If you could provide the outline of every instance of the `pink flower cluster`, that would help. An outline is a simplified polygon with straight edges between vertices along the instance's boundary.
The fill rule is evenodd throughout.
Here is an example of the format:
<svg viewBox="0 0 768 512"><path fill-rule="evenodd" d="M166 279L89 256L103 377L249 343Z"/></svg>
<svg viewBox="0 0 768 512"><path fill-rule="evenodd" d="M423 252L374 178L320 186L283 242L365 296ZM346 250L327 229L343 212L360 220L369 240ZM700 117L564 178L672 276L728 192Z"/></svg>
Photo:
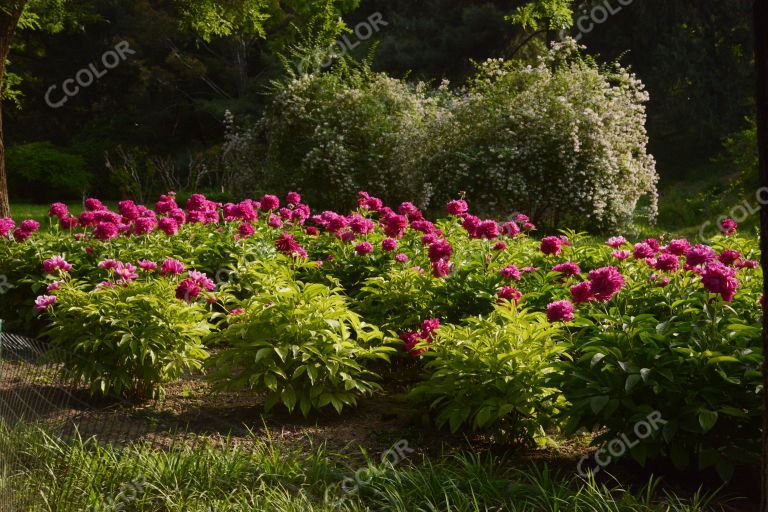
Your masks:
<svg viewBox="0 0 768 512"><path fill-rule="evenodd" d="M401 333L400 338L405 342L405 349L412 357L416 358L426 352L427 348L421 347L417 348L417 344L424 342L428 344L433 342L434 334L440 327L440 319L428 319L423 321L418 331L410 331Z"/></svg>

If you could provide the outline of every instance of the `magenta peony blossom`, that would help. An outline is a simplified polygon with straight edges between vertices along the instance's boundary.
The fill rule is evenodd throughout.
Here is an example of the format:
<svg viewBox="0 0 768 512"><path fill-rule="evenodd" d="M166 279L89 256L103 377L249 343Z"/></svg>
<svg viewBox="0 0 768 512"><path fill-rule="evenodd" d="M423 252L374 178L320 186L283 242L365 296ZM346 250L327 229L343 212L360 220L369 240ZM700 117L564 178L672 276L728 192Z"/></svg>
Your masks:
<svg viewBox="0 0 768 512"><path fill-rule="evenodd" d="M88 211L93 212L102 210L106 210L106 208L100 200L93 198L87 198L84 203L85 209Z"/></svg>
<svg viewBox="0 0 768 512"><path fill-rule="evenodd" d="M634 259L642 259L649 258L653 257L656 253L652 246L645 242L641 242L634 245L633 253Z"/></svg>
<svg viewBox="0 0 768 512"><path fill-rule="evenodd" d="M748 259L749 260L738 259L734 264L735 267L741 269L749 268L754 269L758 268L760 265L759 261Z"/></svg>
<svg viewBox="0 0 768 512"><path fill-rule="evenodd" d="M158 229L168 236L173 236L177 234L179 230L179 225L175 219L170 217L162 217L158 222Z"/></svg>
<svg viewBox="0 0 768 512"><path fill-rule="evenodd" d="M238 231L239 235L243 238L247 238L251 236L256 232L253 226L250 222L242 222L238 227Z"/></svg>
<svg viewBox="0 0 768 512"><path fill-rule="evenodd" d="M40 223L32 219L28 219L21 222L20 229L26 231L30 233L36 233L40 228Z"/></svg>
<svg viewBox="0 0 768 512"><path fill-rule="evenodd" d="M437 235L435 234L426 234L422 236L421 241L422 244L428 246L435 242L439 239Z"/></svg>
<svg viewBox="0 0 768 512"><path fill-rule="evenodd" d="M499 235L499 226L495 221L491 220L485 220L480 223L477 227L475 233L475 237L480 238L491 240L497 238Z"/></svg>
<svg viewBox="0 0 768 512"><path fill-rule="evenodd" d="M468 205L466 201L462 199L456 199L450 201L447 206L447 210L449 214L454 215L460 216L467 213L469 209Z"/></svg>
<svg viewBox="0 0 768 512"><path fill-rule="evenodd" d="M606 243L609 246L615 249L617 249L621 246L627 243L627 240L622 236L616 236L608 239Z"/></svg>
<svg viewBox="0 0 768 512"><path fill-rule="evenodd" d="M136 220L140 215L139 210L134 202L130 200L126 200L118 202L118 210L125 220L129 221Z"/></svg>
<svg viewBox="0 0 768 512"><path fill-rule="evenodd" d="M263 211L276 211L280 206L280 201L278 197L273 195L264 195L259 202L260 204L260 209Z"/></svg>
<svg viewBox="0 0 768 512"><path fill-rule="evenodd" d="M273 228L281 228L283 224L283 223L279 216L274 214L270 214L268 220L268 226L272 227Z"/></svg>
<svg viewBox="0 0 768 512"><path fill-rule="evenodd" d="M566 322L572 321L575 317L573 304L567 300L561 300L549 304L546 309L547 317L548 321L553 323L561 321Z"/></svg>
<svg viewBox="0 0 768 512"><path fill-rule="evenodd" d="M50 306L54 304L57 300L57 297L53 295L41 295L36 298L35 303L35 310L39 312L46 310Z"/></svg>
<svg viewBox="0 0 768 512"><path fill-rule="evenodd" d="M359 234L367 234L373 232L375 229L375 224L371 220L364 217L359 214L355 213L348 220L348 225L352 232Z"/></svg>
<svg viewBox="0 0 768 512"><path fill-rule="evenodd" d="M121 263L118 267L114 269L115 272L124 284L125 283L137 278L136 267L135 267L129 263L123 264Z"/></svg>
<svg viewBox="0 0 768 512"><path fill-rule="evenodd" d="M670 278L666 276L659 276L655 274L652 274L651 277L652 282L654 283L656 287L666 287L670 282Z"/></svg>
<svg viewBox="0 0 768 512"><path fill-rule="evenodd" d="M654 269L662 271L674 272L678 270L680 263L678 257L672 254L660 254L656 259L655 263L653 266Z"/></svg>
<svg viewBox="0 0 768 512"><path fill-rule="evenodd" d="M492 250L497 251L503 251L507 249L508 247L506 243L502 241L498 241L492 248Z"/></svg>
<svg viewBox="0 0 768 512"><path fill-rule="evenodd" d="M201 292L200 286L193 280L188 278L180 282L176 289L175 295L177 299L182 300L189 303L194 301L198 297Z"/></svg>
<svg viewBox="0 0 768 512"><path fill-rule="evenodd" d="M0 237L7 237L15 227L16 225L12 218L0 218Z"/></svg>
<svg viewBox="0 0 768 512"><path fill-rule="evenodd" d="M410 225L413 230L421 232L427 234L435 234L436 229L433 223L427 220L422 219L420 220L416 220L412 221Z"/></svg>
<svg viewBox="0 0 768 512"><path fill-rule="evenodd" d="M119 235L119 230L117 225L111 222L99 222L96 226L93 232L95 238L104 241L109 240L115 238Z"/></svg>
<svg viewBox="0 0 768 512"><path fill-rule="evenodd" d="M56 217L60 219L69 215L68 208L65 204L58 202L52 204L49 210L48 215L50 217Z"/></svg>
<svg viewBox="0 0 768 512"><path fill-rule="evenodd" d="M392 215L385 221L384 228L384 232L387 237L402 238L404 231L408 225L408 221L407 217L400 215Z"/></svg>
<svg viewBox="0 0 768 512"><path fill-rule="evenodd" d="M501 230L503 234L509 237L515 237L520 233L520 229L514 221L510 221L505 223L501 226Z"/></svg>
<svg viewBox="0 0 768 512"><path fill-rule="evenodd" d="M715 250L712 247L700 244L697 245L688 250L685 255L686 259L686 264L690 267L704 264L715 259L717 255Z"/></svg>
<svg viewBox="0 0 768 512"><path fill-rule="evenodd" d="M730 303L733 299L739 286L739 282L735 277L736 273L735 269L728 267L719 262L708 262L705 266L701 275L703 286L711 293L720 294L723 300Z"/></svg>
<svg viewBox="0 0 768 512"><path fill-rule="evenodd" d="M161 275L165 276L172 275L177 275L182 273L185 271L185 267L183 263L177 260L170 258L164 260L161 266Z"/></svg>
<svg viewBox="0 0 768 512"><path fill-rule="evenodd" d="M433 274L434 277L439 278L447 277L450 273L450 262L445 259L440 259L432 262Z"/></svg>
<svg viewBox="0 0 768 512"><path fill-rule="evenodd" d="M442 239L434 242L429 245L428 252L429 257L430 261L435 262L439 260L449 260L453 252L451 244L446 239Z"/></svg>
<svg viewBox="0 0 768 512"><path fill-rule="evenodd" d="M506 279L513 279L519 281L521 278L521 271L513 264L511 264L500 270L501 275Z"/></svg>
<svg viewBox="0 0 768 512"><path fill-rule="evenodd" d="M531 231L536 230L536 226L532 223L528 222L522 224L522 229L526 231Z"/></svg>
<svg viewBox="0 0 768 512"><path fill-rule="evenodd" d="M395 260L401 263L405 263L409 261L409 257L405 254L403 253L399 253L395 256Z"/></svg>
<svg viewBox="0 0 768 512"><path fill-rule="evenodd" d="M341 233L340 232L339 237L342 241L346 243L350 243L356 240L356 238L355 234L351 231L345 231Z"/></svg>
<svg viewBox="0 0 768 512"><path fill-rule="evenodd" d="M71 216L61 217L59 220L60 228L66 230L71 230L78 226L78 221L77 217L70 215Z"/></svg>
<svg viewBox="0 0 768 512"><path fill-rule="evenodd" d="M305 233L310 236L316 237L319 236L319 231L317 227L311 226L309 226L305 228Z"/></svg>
<svg viewBox="0 0 768 512"><path fill-rule="evenodd" d="M291 191L287 194L286 199L288 203L288 204L297 205L302 202L300 201L302 200L301 195L296 192Z"/></svg>
<svg viewBox="0 0 768 512"><path fill-rule="evenodd" d="M138 264L141 269L145 271L152 271L157 269L158 267L157 263L144 259L139 261L138 260Z"/></svg>
<svg viewBox="0 0 768 512"><path fill-rule="evenodd" d="M133 228L133 233L137 235L144 235L149 233L154 230L158 223L156 219L152 217L140 217L134 221Z"/></svg>
<svg viewBox="0 0 768 512"><path fill-rule="evenodd" d="M603 301L608 301L617 293L621 290L625 283L624 278L616 267L609 266L597 269L592 271L588 274L588 278L591 283L591 290L596 299Z"/></svg>
<svg viewBox="0 0 768 512"><path fill-rule="evenodd" d="M644 239L642 243L644 243L651 247L655 253L659 252L660 248L660 245L657 239L653 238Z"/></svg>
<svg viewBox="0 0 768 512"><path fill-rule="evenodd" d="M667 252L676 256L682 256L686 254L691 248L690 244L687 240L683 239L674 239L676 240L671 240L667 246Z"/></svg>
<svg viewBox="0 0 768 512"><path fill-rule="evenodd" d="M596 299L592 291L591 282L589 281L585 281L572 286L569 289L572 296L573 302L577 304L591 301Z"/></svg>
<svg viewBox="0 0 768 512"><path fill-rule="evenodd" d="M737 223L732 219L728 218L723 220L720 224L720 231L727 236L729 236L735 233L738 227Z"/></svg>
<svg viewBox="0 0 768 512"><path fill-rule="evenodd" d="M552 269L553 271L558 272L566 276L571 276L582 273L579 265L573 262L566 262L556 265Z"/></svg>
<svg viewBox="0 0 768 512"><path fill-rule="evenodd" d="M556 255L560 253L562 249L562 240L558 237L553 236L549 236L542 239L540 249L545 255Z"/></svg>
<svg viewBox="0 0 768 512"><path fill-rule="evenodd" d="M500 300L515 301L517 304L522 296L522 293L517 289L509 286L505 286L501 288L498 294L498 299Z"/></svg>
<svg viewBox="0 0 768 512"><path fill-rule="evenodd" d="M358 193L358 205L360 208L375 211L381 210L383 206L383 202L379 199L371 196L366 192L362 191Z"/></svg>
<svg viewBox="0 0 768 512"><path fill-rule="evenodd" d="M211 291L215 290L216 286L213 280L212 280L204 273L197 271L193 270L188 272L189 279L192 279L197 285L206 290Z"/></svg>
<svg viewBox="0 0 768 512"><path fill-rule="evenodd" d="M47 293L51 293L59 289L64 282L65 281L57 281L50 283L46 288Z"/></svg>
<svg viewBox="0 0 768 512"><path fill-rule="evenodd" d="M62 257L58 256L53 257L45 260L42 265L44 272L51 274L59 269L67 273L73 266L67 262Z"/></svg>
<svg viewBox="0 0 768 512"><path fill-rule="evenodd" d="M382 250L386 252L392 252L397 249L398 245L398 241L392 238L385 238L382 242Z"/></svg>
<svg viewBox="0 0 768 512"><path fill-rule="evenodd" d="M291 254L297 251L301 246L297 240L296 242L294 235L286 232L283 232L278 238L275 243L276 248L283 253L287 254Z"/></svg>
<svg viewBox="0 0 768 512"><path fill-rule="evenodd" d="M718 257L719 261L726 265L731 265L735 262L741 257L741 253L737 251L730 249L724 249Z"/></svg>
<svg viewBox="0 0 768 512"><path fill-rule="evenodd" d="M355 251L357 254L363 256L372 253L374 249L371 243L367 242L358 243L355 247Z"/></svg>
<svg viewBox="0 0 768 512"><path fill-rule="evenodd" d="M611 253L611 256L620 260L624 260L628 258L630 256L630 252L626 250L616 250Z"/></svg>
<svg viewBox="0 0 768 512"><path fill-rule="evenodd" d="M155 206L155 211L159 214L167 214L174 210L179 208L172 194L160 196L159 200Z"/></svg>

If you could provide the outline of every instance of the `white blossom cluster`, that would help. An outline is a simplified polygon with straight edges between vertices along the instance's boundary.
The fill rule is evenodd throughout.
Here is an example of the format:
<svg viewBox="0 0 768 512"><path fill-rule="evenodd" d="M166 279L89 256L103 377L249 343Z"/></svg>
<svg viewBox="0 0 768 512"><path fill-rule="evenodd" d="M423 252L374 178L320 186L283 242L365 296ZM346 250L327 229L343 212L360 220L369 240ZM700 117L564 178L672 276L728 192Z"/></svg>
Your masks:
<svg viewBox="0 0 768 512"><path fill-rule="evenodd" d="M540 222L566 222L570 226L608 229L630 223L639 201L645 195L648 199L647 211L653 222L657 205L655 160L646 152L645 107L648 96L641 82L633 75L619 66L604 69L581 57L575 43L571 40L553 45L551 51L535 66L524 67L496 59L481 64L476 77L462 94L454 94L449 115L440 116L434 128L420 144L426 152L420 169L427 169L436 188L434 199L444 201L463 189L473 204L490 212L524 211Z"/></svg>
<svg viewBox="0 0 768 512"><path fill-rule="evenodd" d="M438 208L464 190L474 210L495 214L524 211L540 222L566 222L570 227L609 229L630 223L642 197L648 197L645 209L650 217L656 216L656 161L646 152L645 107L648 95L639 79L620 66L601 67L581 55L574 40L558 43L532 67L495 59L485 61L465 88L451 89L446 82L432 90L424 84L411 84L365 69L299 76L279 88L272 105L258 126L264 138L264 170L257 175L262 189L298 189L319 206L337 206L340 198L353 198L358 190L366 190L392 204L403 200Z"/></svg>

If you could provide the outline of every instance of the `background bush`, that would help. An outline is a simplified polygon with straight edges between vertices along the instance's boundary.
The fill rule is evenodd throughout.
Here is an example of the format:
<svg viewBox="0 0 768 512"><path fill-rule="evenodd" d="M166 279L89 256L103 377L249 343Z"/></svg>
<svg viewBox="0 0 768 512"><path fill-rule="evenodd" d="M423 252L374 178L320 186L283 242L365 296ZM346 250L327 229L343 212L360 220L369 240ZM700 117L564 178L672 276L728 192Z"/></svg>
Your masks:
<svg viewBox="0 0 768 512"><path fill-rule="evenodd" d="M79 199L88 191L91 183L91 176L82 157L62 151L49 142L45 141L13 146L9 147L6 154L8 175L9 192L15 200L21 199L49 201L67 199Z"/></svg>

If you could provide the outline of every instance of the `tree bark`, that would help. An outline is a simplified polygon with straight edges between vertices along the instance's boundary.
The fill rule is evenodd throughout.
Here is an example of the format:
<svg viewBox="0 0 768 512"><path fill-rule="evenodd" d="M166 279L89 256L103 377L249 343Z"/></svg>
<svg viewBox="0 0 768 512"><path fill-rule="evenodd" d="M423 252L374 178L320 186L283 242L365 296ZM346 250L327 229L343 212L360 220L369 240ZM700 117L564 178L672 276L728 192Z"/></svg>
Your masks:
<svg viewBox="0 0 768 512"><path fill-rule="evenodd" d="M768 190L768 0L754 0L755 59L757 82L756 100L757 110L757 140L759 159L760 192L757 197L763 197L763 190ZM764 358L763 365L763 418L762 441L761 503L761 512L768 512L768 356L768 314L764 313L762 337ZM760 225L760 237L761 263L763 275L763 296L768 298L768 202L761 200Z"/></svg>
<svg viewBox="0 0 768 512"><path fill-rule="evenodd" d="M8 2L10 5L0 7L0 87L1 89L4 82L6 62L11 46L12 39L18 24L21 15L28 0L17 0ZM0 217L9 217L10 211L5 160L5 154L2 111L2 90L0 89Z"/></svg>

